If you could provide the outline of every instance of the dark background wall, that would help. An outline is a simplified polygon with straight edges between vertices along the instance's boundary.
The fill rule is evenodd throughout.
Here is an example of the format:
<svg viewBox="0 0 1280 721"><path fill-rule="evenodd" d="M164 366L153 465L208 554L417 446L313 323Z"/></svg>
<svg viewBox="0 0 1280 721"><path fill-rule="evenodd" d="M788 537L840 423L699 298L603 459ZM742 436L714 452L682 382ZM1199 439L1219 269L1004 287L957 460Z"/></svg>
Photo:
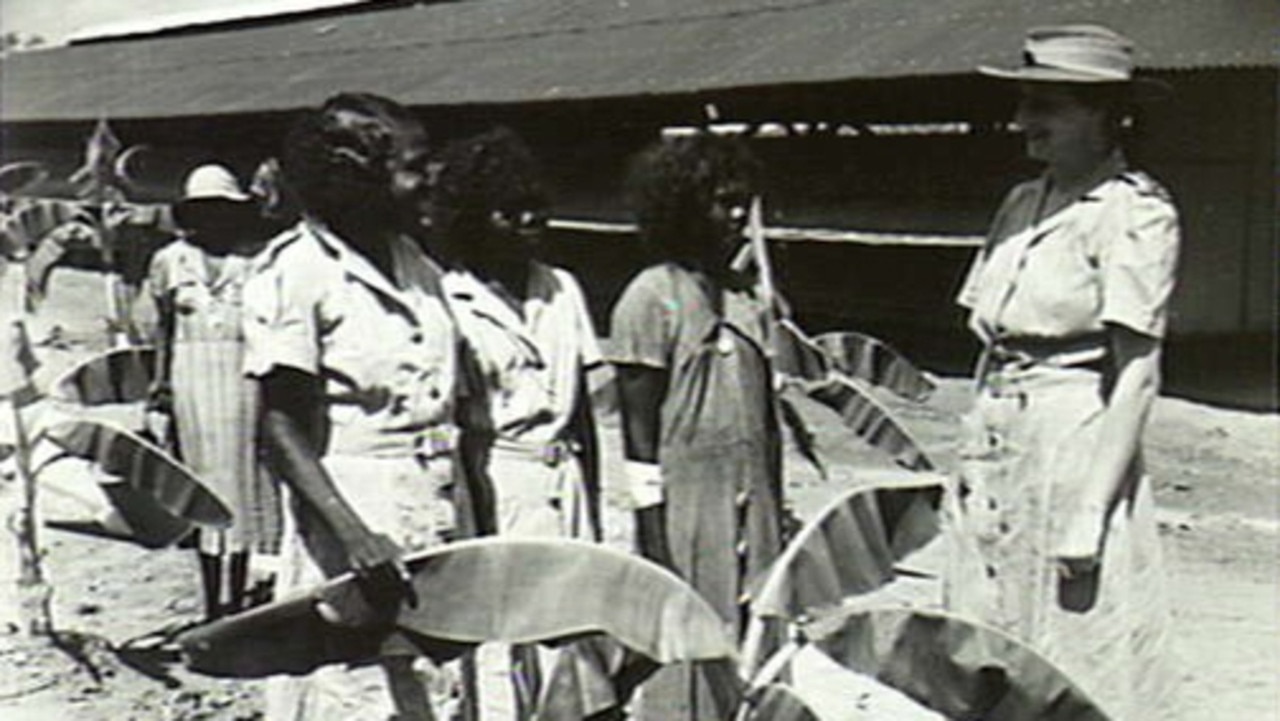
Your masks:
<svg viewBox="0 0 1280 721"><path fill-rule="evenodd" d="M1022 159L1020 139L1004 126L1015 100L1011 86L969 76L749 89L707 95L531 105L420 109L437 142L501 122L524 134L537 151L555 192L558 217L627 221L622 182L629 158L667 126L704 123L709 102L726 121L802 123L861 129L857 137L813 132L751 141L768 168L768 214L770 224L892 232L981 235L1004 191L1037 170ZM1275 405L1274 359L1277 316L1277 70L1224 69L1165 74L1176 93L1167 100L1142 106L1128 145L1132 161L1164 182L1178 201L1184 228L1183 255L1172 317L1168 372L1174 385L1223 386L1229 395ZM963 248L875 246L800 241L776 248L781 284L809 329L857 328L880 335L938 369L960 370L974 351L951 299L973 250ZM291 116L284 114L112 122L123 143L150 146L133 164L141 182L137 200L172 200L186 171L197 163L218 159L247 177L262 158L275 154ZM555 231L546 238L547 252L583 277L601 328L607 331L607 311L620 288L644 260L634 237ZM2 149L6 159L42 159L63 179L78 166L91 123L4 126ZM877 135L868 128L878 122L967 122L970 132L956 135ZM66 195L66 186L51 181L43 192Z"/></svg>

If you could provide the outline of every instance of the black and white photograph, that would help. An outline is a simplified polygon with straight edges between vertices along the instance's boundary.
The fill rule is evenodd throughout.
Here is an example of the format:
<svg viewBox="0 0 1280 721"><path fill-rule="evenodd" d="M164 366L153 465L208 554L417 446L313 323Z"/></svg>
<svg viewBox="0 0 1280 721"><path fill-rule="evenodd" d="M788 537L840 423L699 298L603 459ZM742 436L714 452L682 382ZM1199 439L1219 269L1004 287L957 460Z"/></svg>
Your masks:
<svg viewBox="0 0 1280 721"><path fill-rule="evenodd" d="M41 721L1262 721L1280 716L1280 5L1264 0L7 0L0 7L0 719Z"/></svg>

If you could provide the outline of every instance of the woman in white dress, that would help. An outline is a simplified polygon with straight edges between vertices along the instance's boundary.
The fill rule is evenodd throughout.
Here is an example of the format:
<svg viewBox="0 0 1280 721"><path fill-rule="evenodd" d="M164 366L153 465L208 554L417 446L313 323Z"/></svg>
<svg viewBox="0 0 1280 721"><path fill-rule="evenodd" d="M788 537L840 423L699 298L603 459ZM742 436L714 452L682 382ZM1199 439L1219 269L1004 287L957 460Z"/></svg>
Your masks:
<svg viewBox="0 0 1280 721"><path fill-rule="evenodd" d="M952 607L1022 638L1062 668L1117 721L1164 717L1167 612L1151 485L1143 473L1139 441L1159 385L1160 356L1179 245L1178 214L1167 192L1152 177L1128 167L1119 142L1128 104L1139 89L1132 75L1131 43L1110 30L1093 26L1064 26L1030 31L1021 68L982 68L983 73L1020 82L1021 98L1014 118L1024 134L1027 155L1045 164L1044 175L1015 187L1003 203L957 301L970 310L969 325L985 347L976 372L978 398L966 424L953 507L957 544L946 592Z"/></svg>

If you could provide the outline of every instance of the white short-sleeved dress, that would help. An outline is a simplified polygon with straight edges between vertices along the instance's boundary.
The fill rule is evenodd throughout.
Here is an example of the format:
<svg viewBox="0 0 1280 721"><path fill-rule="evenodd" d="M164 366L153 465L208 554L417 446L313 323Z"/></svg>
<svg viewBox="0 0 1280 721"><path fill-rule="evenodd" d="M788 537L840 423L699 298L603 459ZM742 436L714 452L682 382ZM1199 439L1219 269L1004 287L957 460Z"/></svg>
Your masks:
<svg viewBox="0 0 1280 721"><path fill-rule="evenodd" d="M582 292L575 278L566 270L531 261L526 294L519 310L469 271L451 271L442 282L461 335L471 349L479 371L494 440L487 466L495 491L499 534L524 536L596 538L600 535L589 503L598 501L597 490L584 487L585 473L572 441L574 414L579 404L583 371L603 361Z"/></svg>
<svg viewBox="0 0 1280 721"><path fill-rule="evenodd" d="M576 442L581 429L575 428L584 370L603 362L581 287L568 271L532 260L524 299L516 305L469 271L457 270L446 273L443 282L446 298L476 367L478 389L492 435L482 462L486 476L492 483L497 534L512 537L599 539L599 491L594 468L587 468ZM518 718L528 696L540 694L552 684L546 681L562 661L562 654L541 647L509 649L489 643L477 651L480 680L480 719L496 721ZM581 697L589 708L613 703L612 694L598 692ZM570 648L579 674L598 672Z"/></svg>
<svg viewBox="0 0 1280 721"><path fill-rule="evenodd" d="M262 377L275 368L293 369L323 379L322 401L316 409L327 436L320 460L347 502L373 531L383 533L408 552L436 546L455 523L450 490L456 432L453 424L457 371L457 334L439 291L440 269L407 238L392 244L394 278L386 276L332 233L306 221L272 240L258 259L244 292L246 349L244 372L251 377ZM271 721L384 720L395 714L391 688L401 693L420 684L407 659L388 658L376 665L353 668L327 666L306 677L274 677L268 685L266 717ZM293 502L287 519L280 582L284 594L349 570L340 544L304 504Z"/></svg>
<svg viewBox="0 0 1280 721"><path fill-rule="evenodd" d="M1044 219L1037 218L1046 186L1043 179L1016 186L1001 207L988 240L969 273L957 301L971 310L970 326L987 347L978 368L978 391L974 408L966 418L961 450L961 471L951 493L955 541L946 595L951 609L981 619L1026 640L1065 670L1117 721L1161 718L1160 701L1167 693L1167 604L1151 488L1136 457L1117 504L1109 512L1100 570L1088 579L1061 582L1050 553L1099 443L1108 379L1106 325L1115 323L1156 339L1163 338L1179 243L1177 213L1166 192L1147 175L1126 170L1117 155L1099 175L1097 184L1067 207Z"/></svg>

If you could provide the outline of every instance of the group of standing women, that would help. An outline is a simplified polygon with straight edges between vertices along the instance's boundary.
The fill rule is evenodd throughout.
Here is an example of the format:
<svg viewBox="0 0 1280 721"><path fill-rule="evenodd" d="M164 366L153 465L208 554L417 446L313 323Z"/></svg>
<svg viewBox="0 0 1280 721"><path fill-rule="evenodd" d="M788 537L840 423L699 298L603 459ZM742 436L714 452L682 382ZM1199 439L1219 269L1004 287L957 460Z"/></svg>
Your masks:
<svg viewBox="0 0 1280 721"><path fill-rule="evenodd" d="M586 374L604 360L575 276L540 259L536 243L549 201L530 150L509 130L492 131L431 152L421 125L405 108L377 96L344 93L306 114L287 137L282 159L284 180L301 210L301 222L250 253L235 243L173 246L158 264L175 346L169 356L176 403L215 374L228 377L225 400L246 376L253 390L217 418L255 419L261 456L287 497L279 585L288 590L355 569L371 596L397 600L406 592L402 554L478 533L600 539L600 473ZM1126 166L1118 144L1134 85L1129 41L1101 27L1071 26L1031 32L1022 68L987 71L1021 82L1018 116L1032 158L1046 163L1046 173L1009 194L959 296L984 347L950 510L955 552L946 586L952 607L1017 635L1063 666L1118 719L1139 719L1155 703L1163 635L1157 539L1137 446L1158 382L1158 360L1178 243L1176 212L1158 183ZM640 234L653 259L629 283L612 311L611 360L616 364L628 487L634 504L638 552L684 576L739 635L750 580L780 552L783 497L767 308L755 291L756 280L735 268L749 207L760 188L761 169L740 140L700 134L661 140L638 158L632 188ZM456 685L448 669L422 668L423 660L391 655L360 669L329 667L305 678L273 680L268 719L433 718ZM637 713L652 719L712 718L710 692L693 667L665 670L643 687ZM536 700L538 653L512 648L510 658L491 661L519 676L503 718L525 713ZM208 416L178 412L178 438L217 438ZM378 610L349 600L325 611L340 622L359 623ZM214 302L230 287L234 313L218 317ZM226 337L239 344L236 360L213 347ZM203 342L199 363L181 347ZM265 524L238 515L237 528ZM193 220L191 237L209 235Z"/></svg>
<svg viewBox="0 0 1280 721"><path fill-rule="evenodd" d="M343 94L304 116L286 138L282 175L302 215L298 224L264 243L230 232L250 206L225 169L204 166L193 173L176 213L185 235L156 256L150 280L162 310L161 372L174 408L176 444L184 457L236 511L232 530L205 534L200 547L210 615L242 609L245 549L281 535L278 590L286 593L353 569L363 577L367 597L394 603L407 591L402 555L470 534L600 539L600 473L586 372L604 361L583 293L573 274L543 262L536 248L548 201L535 159L520 138L508 130L489 131L431 153L417 119L391 100L364 94ZM642 274L616 310L615 331L628 456L641 471L631 480L651 484L636 497L643 552L689 577L736 629L745 576L778 552L779 459L760 309L727 265L738 245L757 170L739 143L711 135L660 143L638 164L637 189L646 236L663 262ZM454 669L424 668L425 659L390 655L365 668L325 668L305 678L274 678L268 692L268 718L428 718L455 703L460 682ZM550 653L514 647L506 658L482 651L479 661L482 718L530 718ZM692 687L661 693L656 685L649 697L650 718L693 716L698 708ZM387 604L346 600L324 610L339 623L363 623ZM258 513L269 506L267 470L285 496L284 532L267 527ZM232 607L219 600L220 559L230 557Z"/></svg>

